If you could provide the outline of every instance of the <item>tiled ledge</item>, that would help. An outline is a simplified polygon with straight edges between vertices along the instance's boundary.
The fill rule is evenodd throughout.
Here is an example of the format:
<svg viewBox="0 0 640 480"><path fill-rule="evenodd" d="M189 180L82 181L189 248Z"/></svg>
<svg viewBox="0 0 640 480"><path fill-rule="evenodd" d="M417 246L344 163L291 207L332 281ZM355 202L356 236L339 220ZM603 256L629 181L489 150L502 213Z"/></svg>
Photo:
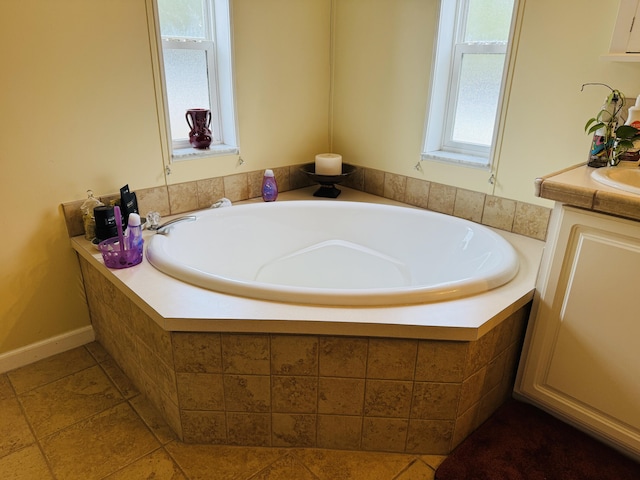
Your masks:
<svg viewBox="0 0 640 480"><path fill-rule="evenodd" d="M612 188L594 181L590 176L594 169L584 164L580 164L536 179L536 196L576 207L636 220L640 220L640 196Z"/></svg>
<svg viewBox="0 0 640 480"><path fill-rule="evenodd" d="M488 226L545 241L550 213L548 208L428 181L367 168L359 168L343 185L371 194L401 202L414 206L462 218ZM162 216L173 215L209 207L223 196L234 202L260 197L263 170L206 179L172 185L136 190L140 212L158 211ZM309 186L313 184L300 170L300 164L273 169L281 192ZM80 208L85 199L62 204L69 236L73 237L84 233ZM104 203L119 198L118 193L99 196Z"/></svg>

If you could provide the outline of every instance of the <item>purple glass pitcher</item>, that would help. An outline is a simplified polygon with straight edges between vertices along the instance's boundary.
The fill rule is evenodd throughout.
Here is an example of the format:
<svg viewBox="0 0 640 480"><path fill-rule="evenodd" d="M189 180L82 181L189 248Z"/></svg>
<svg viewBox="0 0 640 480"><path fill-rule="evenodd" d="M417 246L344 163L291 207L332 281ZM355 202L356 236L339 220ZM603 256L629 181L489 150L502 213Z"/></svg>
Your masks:
<svg viewBox="0 0 640 480"><path fill-rule="evenodd" d="M197 149L208 149L212 141L212 132L210 128L211 120L211 112L207 109L197 108L187 110L185 116L187 123L190 126L189 139L191 146Z"/></svg>

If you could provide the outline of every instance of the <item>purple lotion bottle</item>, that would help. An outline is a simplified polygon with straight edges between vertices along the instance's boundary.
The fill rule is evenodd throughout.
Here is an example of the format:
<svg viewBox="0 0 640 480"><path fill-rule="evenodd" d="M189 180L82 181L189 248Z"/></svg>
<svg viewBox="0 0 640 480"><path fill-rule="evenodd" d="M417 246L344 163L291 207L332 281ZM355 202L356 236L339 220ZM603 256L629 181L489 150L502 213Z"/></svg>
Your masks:
<svg viewBox="0 0 640 480"><path fill-rule="evenodd" d="M271 169L267 169L264 174L262 185L262 197L265 202L271 202L276 200L278 195L278 189L276 180L273 172Z"/></svg>

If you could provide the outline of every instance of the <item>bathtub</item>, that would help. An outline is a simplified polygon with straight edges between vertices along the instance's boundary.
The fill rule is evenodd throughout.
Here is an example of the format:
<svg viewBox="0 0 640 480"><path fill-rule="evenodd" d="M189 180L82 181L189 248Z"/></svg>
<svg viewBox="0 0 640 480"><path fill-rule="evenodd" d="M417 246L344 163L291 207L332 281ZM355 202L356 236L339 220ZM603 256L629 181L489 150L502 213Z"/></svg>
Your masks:
<svg viewBox="0 0 640 480"><path fill-rule="evenodd" d="M475 295L508 283L518 272L518 255L509 242L488 228L462 219L420 209L372 203L303 200L297 201L249 204L196 212L196 221L176 223L164 235L156 234L147 240L146 258L157 270L184 282L218 292L262 300L330 306L384 306L436 302Z"/></svg>

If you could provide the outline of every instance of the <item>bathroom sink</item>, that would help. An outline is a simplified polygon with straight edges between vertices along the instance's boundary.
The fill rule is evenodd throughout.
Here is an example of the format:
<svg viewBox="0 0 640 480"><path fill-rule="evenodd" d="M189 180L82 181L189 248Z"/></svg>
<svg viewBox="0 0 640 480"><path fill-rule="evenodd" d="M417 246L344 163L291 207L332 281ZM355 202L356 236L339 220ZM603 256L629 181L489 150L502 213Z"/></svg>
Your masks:
<svg viewBox="0 0 640 480"><path fill-rule="evenodd" d="M591 175L594 180L600 183L623 191L640 195L640 169L635 162L629 162L629 165L622 163L614 167L605 167L594 170Z"/></svg>

